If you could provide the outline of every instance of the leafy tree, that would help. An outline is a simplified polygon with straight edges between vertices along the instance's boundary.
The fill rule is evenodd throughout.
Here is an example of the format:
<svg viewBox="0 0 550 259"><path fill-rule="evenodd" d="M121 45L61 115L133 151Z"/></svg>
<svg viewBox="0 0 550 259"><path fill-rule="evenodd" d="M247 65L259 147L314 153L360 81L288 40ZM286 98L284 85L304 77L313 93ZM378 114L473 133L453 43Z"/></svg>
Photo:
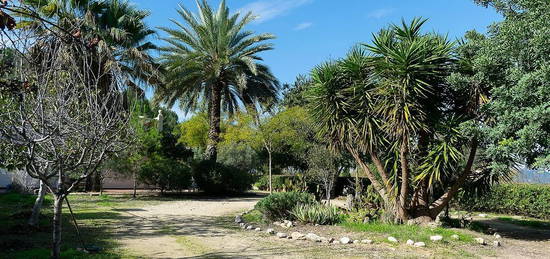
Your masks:
<svg viewBox="0 0 550 259"><path fill-rule="evenodd" d="M487 154L491 159L490 167L495 170L502 171L508 170L510 162L526 165L532 168L548 170L550 165L550 87L548 83L550 76L550 47L548 43L550 39L550 2L543 0L475 0L480 4L493 7L504 16L504 20L490 26L487 37L480 37L476 40L479 47L472 53L471 64L470 82L482 81L490 86L490 101L487 106L487 116L491 118L484 130L484 137L491 141L487 148Z"/></svg>
<svg viewBox="0 0 550 259"><path fill-rule="evenodd" d="M183 110L188 111L196 110L202 101L208 101L209 129L206 153L208 159L215 161L217 157L217 146L220 141L221 127L221 112L226 111L231 114L240 108L243 104L249 107L265 106L276 98L279 84L266 66L261 63L260 53L272 49L272 44L262 43L275 37L270 34L255 35L252 31L244 31L245 26L254 19L251 13L242 16L238 13L231 15L224 0L222 0L217 11L212 10L205 0L197 3L198 11L198 16L181 5L178 12L183 22L172 20L178 29L162 28L170 37L163 40L170 45L162 49L161 61L166 70L166 80L163 86L157 88L155 94L157 100L173 106L178 100Z"/></svg>

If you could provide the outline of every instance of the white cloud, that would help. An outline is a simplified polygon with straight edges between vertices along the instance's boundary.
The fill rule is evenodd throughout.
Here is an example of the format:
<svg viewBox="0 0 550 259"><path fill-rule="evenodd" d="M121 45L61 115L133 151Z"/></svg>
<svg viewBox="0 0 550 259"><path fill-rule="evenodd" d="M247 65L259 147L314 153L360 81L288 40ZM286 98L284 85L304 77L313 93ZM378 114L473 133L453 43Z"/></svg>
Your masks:
<svg viewBox="0 0 550 259"><path fill-rule="evenodd" d="M313 0L261 0L245 5L237 11L244 14L250 12L258 18L255 20L258 24L264 22L286 14L293 9L297 8L306 4L313 2Z"/></svg>
<svg viewBox="0 0 550 259"><path fill-rule="evenodd" d="M312 26L314 24L310 22L299 23L295 28L294 26L294 30L298 31L306 29Z"/></svg>
<svg viewBox="0 0 550 259"><path fill-rule="evenodd" d="M378 19L385 17L393 13L395 10L391 8L380 8L382 9L377 9L369 13L368 16L369 18L373 18Z"/></svg>

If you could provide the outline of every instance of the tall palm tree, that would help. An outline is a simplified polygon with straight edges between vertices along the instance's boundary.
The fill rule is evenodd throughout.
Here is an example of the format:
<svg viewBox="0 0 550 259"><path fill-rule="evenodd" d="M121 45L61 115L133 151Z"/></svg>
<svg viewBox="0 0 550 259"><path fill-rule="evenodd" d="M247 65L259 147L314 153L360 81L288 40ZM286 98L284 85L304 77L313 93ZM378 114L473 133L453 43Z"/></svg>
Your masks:
<svg viewBox="0 0 550 259"><path fill-rule="evenodd" d="M208 102L208 110L210 123L209 138L206 153L208 159L215 161L217 157L217 146L220 140L220 123L222 110L231 113L244 106L253 108L266 105L277 98L279 87L279 83L267 67L261 63L262 59L258 54L272 49L272 44L263 42L275 38L270 34L261 34L257 35L251 31L243 30L254 18L250 12L241 17L239 13L231 15L224 0L222 0L217 11L212 10L207 1L197 2L198 10L197 16L181 5L178 12L183 21L171 20L176 25L176 29L160 28L171 37L163 39L168 43L167 47L162 48L161 63L166 71L164 85L156 89L156 100L172 106L178 101L182 109L187 112L195 110L203 102Z"/></svg>
<svg viewBox="0 0 550 259"><path fill-rule="evenodd" d="M27 0L23 4L28 7L18 14L24 18L18 26L41 30L48 34L48 30L68 29L74 38L81 39L91 46L103 46L96 49L99 55L111 57L103 62L105 67L115 63L129 80L128 84L133 87L141 83L154 85L159 83L159 69L151 52L158 48L148 40L156 33L146 25L145 20L150 14L148 11L140 10L125 0ZM42 22L44 18L56 23L56 28L47 28L50 24ZM79 30L74 30L76 24Z"/></svg>

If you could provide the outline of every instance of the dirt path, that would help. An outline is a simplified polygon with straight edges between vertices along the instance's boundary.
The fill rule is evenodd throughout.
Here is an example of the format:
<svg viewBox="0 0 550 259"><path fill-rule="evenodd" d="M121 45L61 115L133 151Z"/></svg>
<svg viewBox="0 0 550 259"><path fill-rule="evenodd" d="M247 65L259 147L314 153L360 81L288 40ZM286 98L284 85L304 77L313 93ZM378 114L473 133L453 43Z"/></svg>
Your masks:
<svg viewBox="0 0 550 259"><path fill-rule="evenodd" d="M137 208L117 210L131 216L124 220L122 225L118 226L115 236L118 242L131 254L140 256L144 258L366 258L388 258L405 257L406 254L391 248L372 246L367 249L358 249L351 246L337 246L326 244L319 244L303 241L283 240L266 234L253 231L243 231L233 223L233 215L252 208L260 198L255 197L249 198L206 199L163 202L159 205Z"/></svg>
<svg viewBox="0 0 550 259"><path fill-rule="evenodd" d="M519 258L550 258L550 228L538 228L513 224L512 223L494 218L476 218L476 221L491 228L502 237L501 241L503 246L498 249L497 257L514 259Z"/></svg>

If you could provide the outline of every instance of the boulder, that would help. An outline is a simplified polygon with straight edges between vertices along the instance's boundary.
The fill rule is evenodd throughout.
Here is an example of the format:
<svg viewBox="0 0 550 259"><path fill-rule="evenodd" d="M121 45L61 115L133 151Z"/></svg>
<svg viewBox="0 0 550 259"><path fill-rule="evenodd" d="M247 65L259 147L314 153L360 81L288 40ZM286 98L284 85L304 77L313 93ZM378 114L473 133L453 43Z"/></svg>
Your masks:
<svg viewBox="0 0 550 259"><path fill-rule="evenodd" d="M423 242L417 242L413 244L415 245L413 246L418 247L424 247L427 245Z"/></svg>
<svg viewBox="0 0 550 259"><path fill-rule="evenodd" d="M246 224L245 223L241 223L239 224L241 228L246 228Z"/></svg>
<svg viewBox="0 0 550 259"><path fill-rule="evenodd" d="M270 228L266 230L266 233L271 234L275 234L275 233L274 229Z"/></svg>
<svg viewBox="0 0 550 259"><path fill-rule="evenodd" d="M410 246L412 246L416 243L414 241L409 239L410 240L407 240L406 244Z"/></svg>
<svg viewBox="0 0 550 259"><path fill-rule="evenodd" d="M238 223L243 223L244 222L241 216L242 215L237 215L235 218L235 223L240 224Z"/></svg>
<svg viewBox="0 0 550 259"><path fill-rule="evenodd" d="M486 245L486 241L482 238L475 238L475 240L478 244L485 245Z"/></svg>
<svg viewBox="0 0 550 259"><path fill-rule="evenodd" d="M399 241L394 237L390 236L386 239L391 242L397 243Z"/></svg>
<svg viewBox="0 0 550 259"><path fill-rule="evenodd" d="M282 238L287 238L287 234L285 233L280 232L276 234L277 237Z"/></svg>
<svg viewBox="0 0 550 259"><path fill-rule="evenodd" d="M255 228L253 226L249 225L245 228L248 230L252 230Z"/></svg>
<svg viewBox="0 0 550 259"><path fill-rule="evenodd" d="M493 244L494 247L500 247L501 245L500 241L494 241Z"/></svg>
<svg viewBox="0 0 550 259"><path fill-rule="evenodd" d="M261 228L255 228L255 232L256 231L260 232L261 230Z"/></svg>
<svg viewBox="0 0 550 259"><path fill-rule="evenodd" d="M433 241L440 241L444 238L440 235L436 235L434 236L430 236L430 240Z"/></svg>
<svg viewBox="0 0 550 259"><path fill-rule="evenodd" d="M300 240L305 240L306 238L304 234L298 232L294 232L289 235L293 238L291 239Z"/></svg>
<svg viewBox="0 0 550 259"><path fill-rule="evenodd" d="M313 233L309 233L304 237L307 239L311 241L317 242L321 242L322 241L321 237Z"/></svg>
<svg viewBox="0 0 550 259"><path fill-rule="evenodd" d="M497 232L496 234L495 232L494 237L498 239L502 238L501 235L500 236Z"/></svg>
<svg viewBox="0 0 550 259"><path fill-rule="evenodd" d="M373 242L373 240L365 239L360 241L362 242L360 243L367 244L372 244Z"/></svg>
<svg viewBox="0 0 550 259"><path fill-rule="evenodd" d="M351 239L347 237L343 237L340 239L340 243L345 244L349 244L351 241Z"/></svg>

